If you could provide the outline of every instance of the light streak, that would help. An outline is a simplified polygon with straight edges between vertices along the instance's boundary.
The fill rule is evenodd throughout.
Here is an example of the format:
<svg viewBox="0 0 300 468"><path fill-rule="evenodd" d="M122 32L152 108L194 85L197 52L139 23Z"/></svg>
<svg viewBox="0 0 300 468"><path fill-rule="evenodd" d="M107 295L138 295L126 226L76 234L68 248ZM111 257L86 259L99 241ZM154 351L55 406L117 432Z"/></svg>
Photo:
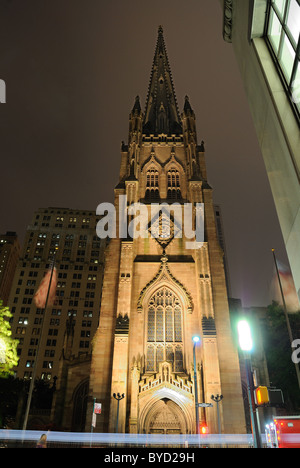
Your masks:
<svg viewBox="0 0 300 468"><path fill-rule="evenodd" d="M104 444L102 445L116 444L123 446L128 444L148 446L157 445L161 446L166 445L178 445L186 446L187 443L190 446L206 445L210 444L215 445L238 445L251 446L253 442L252 434L208 434L200 436L196 434L183 434L177 435L173 434L169 435L165 434L127 434L121 433L117 434L113 433L89 433L44 431L18 430L6 430L4 429L0 431L0 441L38 441L42 433L47 433L47 442L55 442L75 444L77 443L90 444ZM262 441L265 442L265 436L262 434Z"/></svg>

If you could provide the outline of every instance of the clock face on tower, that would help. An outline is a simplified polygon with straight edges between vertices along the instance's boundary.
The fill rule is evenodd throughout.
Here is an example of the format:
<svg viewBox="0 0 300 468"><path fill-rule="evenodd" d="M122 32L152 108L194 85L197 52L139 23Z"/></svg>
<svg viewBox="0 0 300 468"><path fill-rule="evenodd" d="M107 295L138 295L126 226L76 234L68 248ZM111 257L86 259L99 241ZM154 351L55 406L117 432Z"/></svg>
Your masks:
<svg viewBox="0 0 300 468"><path fill-rule="evenodd" d="M181 226L174 223L174 220L170 214L162 209L159 213L157 213L151 221L148 230L151 236L155 238L156 241L160 244L163 249L165 249L173 239L174 237L178 237L182 230Z"/></svg>

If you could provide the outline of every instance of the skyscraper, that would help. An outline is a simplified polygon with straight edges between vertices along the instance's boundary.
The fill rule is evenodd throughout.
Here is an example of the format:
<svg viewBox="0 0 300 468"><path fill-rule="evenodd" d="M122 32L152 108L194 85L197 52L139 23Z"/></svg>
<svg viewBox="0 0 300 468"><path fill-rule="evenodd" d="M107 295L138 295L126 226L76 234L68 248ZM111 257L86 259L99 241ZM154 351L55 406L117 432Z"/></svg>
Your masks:
<svg viewBox="0 0 300 468"><path fill-rule="evenodd" d="M5 233L7 234L0 235L0 300L2 300L4 306L6 306L8 299L14 276L15 271L19 257L20 253L20 244L16 233L9 231Z"/></svg>
<svg viewBox="0 0 300 468"><path fill-rule="evenodd" d="M15 371L17 377L31 379L33 366L37 365L36 377L53 383L53 378L58 375L66 331L66 322L72 318L73 336L72 345L69 352L75 356L91 352L91 342L98 325L102 282L102 274L105 243L100 241L96 234L96 223L99 218L92 211L50 207L36 211L27 229L23 249L15 273L8 304L13 315L11 327L13 338L18 339L19 364ZM56 248L55 266L57 274L56 302L44 312L44 308L37 308L34 302L34 296L45 274L49 269ZM38 362L35 362L40 339Z"/></svg>
<svg viewBox="0 0 300 468"><path fill-rule="evenodd" d="M144 113L138 96L129 117L129 143L122 143L120 177L115 190L115 202L118 235L110 241L106 256L99 326L95 335L91 368L88 409L86 427L91 427L92 401L102 402L102 413L98 416L96 432L116 431L117 403L112 393L126 394L119 404L119 431L136 433L196 433L195 387L199 390L196 399L201 403L211 403L211 395L219 393L225 396L220 406L222 430L227 433L245 433L245 423L238 355L231 332L222 250L217 235L212 190L207 180L204 143L198 143L194 113L189 98L185 97L183 112L179 113L162 27L159 27L147 98ZM181 215L186 207L192 207L193 228L198 205L204 206L204 243L189 245L186 217L182 226L172 211L168 225L163 207L152 217L153 204L175 204ZM132 235L130 229L124 236L124 226L119 226L124 214L129 225L134 219L130 206L134 203L143 203L147 208L147 220L139 218L140 235ZM216 407L199 408L200 422L208 425L210 432L218 432ZM196 365L194 369L193 352L195 335L200 336L200 343L195 345ZM195 386L194 371L198 382Z"/></svg>

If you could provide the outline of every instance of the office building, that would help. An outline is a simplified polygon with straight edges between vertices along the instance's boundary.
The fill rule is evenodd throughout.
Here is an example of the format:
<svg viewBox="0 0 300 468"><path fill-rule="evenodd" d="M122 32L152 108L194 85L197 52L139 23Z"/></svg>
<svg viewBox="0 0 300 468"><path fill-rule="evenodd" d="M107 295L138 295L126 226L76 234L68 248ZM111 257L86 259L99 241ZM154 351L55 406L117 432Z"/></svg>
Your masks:
<svg viewBox="0 0 300 468"><path fill-rule="evenodd" d="M1 299L6 307L9 296L15 271L19 257L21 247L16 233L8 231L6 234L0 235L0 301Z"/></svg>
<svg viewBox="0 0 300 468"><path fill-rule="evenodd" d="M300 264L299 260L300 242L300 133L299 129L300 119L300 0L219 0L224 12L223 35L225 41L232 45L240 71L266 169L297 292L300 298Z"/></svg>
<svg viewBox="0 0 300 468"><path fill-rule="evenodd" d="M77 210L50 207L46 209L40 209L35 212L32 220L27 229L23 249L15 273L8 304L13 315L11 326L13 338L18 339L19 364L15 371L17 378L31 379L34 364L37 365L36 378L41 378L53 384L53 378L58 376L60 361L65 340L67 321L72 317L72 345L68 355L77 356L81 354L91 353L91 343L98 324L102 282L102 276L105 242L101 242L96 233L97 216L91 211ZM51 267L54 254L57 248L55 263L57 281L55 303L45 310L35 306L34 296L45 274ZM41 341L37 360L38 346L42 336Z"/></svg>

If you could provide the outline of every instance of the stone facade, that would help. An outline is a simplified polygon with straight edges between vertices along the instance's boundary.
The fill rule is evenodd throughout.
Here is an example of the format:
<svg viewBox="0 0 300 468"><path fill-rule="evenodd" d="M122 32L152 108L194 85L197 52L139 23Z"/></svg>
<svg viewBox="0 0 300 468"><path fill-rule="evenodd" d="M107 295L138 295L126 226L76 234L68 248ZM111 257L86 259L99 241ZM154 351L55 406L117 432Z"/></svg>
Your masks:
<svg viewBox="0 0 300 468"><path fill-rule="evenodd" d="M119 432L144 433L196 433L193 346L192 336L197 335L201 337L200 345L195 346L198 401L211 403L211 395L219 393L225 396L220 406L222 430L226 433L245 433L245 423L238 354L232 339L222 251L217 236L212 190L207 181L204 144L197 144L195 116L188 98L186 96L183 112L179 113L162 30L160 26L156 47L145 111L141 110L138 96L129 117L129 144L122 143L120 177L115 193L117 228L119 234L120 195L127 195L127 206L141 201L148 207L148 219L144 222L140 220L141 237L119 236L110 240L106 253L99 326L95 336L92 356L86 430L90 429L93 399L102 403L102 413L97 417L96 432L114 432L116 428L117 403L112 393L125 393L125 398L119 402ZM192 203L194 223L197 203L203 203L205 215L204 242L193 249L188 248L185 226L186 218L183 222L182 236L178 235L178 219L171 211L170 232L164 232L164 209L151 219L151 203L177 203L182 214L184 204ZM199 408L200 422L206 422L211 433L217 432L217 412L214 408ZM160 234L158 238L149 235L150 226ZM134 222L132 214L128 214L127 222Z"/></svg>

